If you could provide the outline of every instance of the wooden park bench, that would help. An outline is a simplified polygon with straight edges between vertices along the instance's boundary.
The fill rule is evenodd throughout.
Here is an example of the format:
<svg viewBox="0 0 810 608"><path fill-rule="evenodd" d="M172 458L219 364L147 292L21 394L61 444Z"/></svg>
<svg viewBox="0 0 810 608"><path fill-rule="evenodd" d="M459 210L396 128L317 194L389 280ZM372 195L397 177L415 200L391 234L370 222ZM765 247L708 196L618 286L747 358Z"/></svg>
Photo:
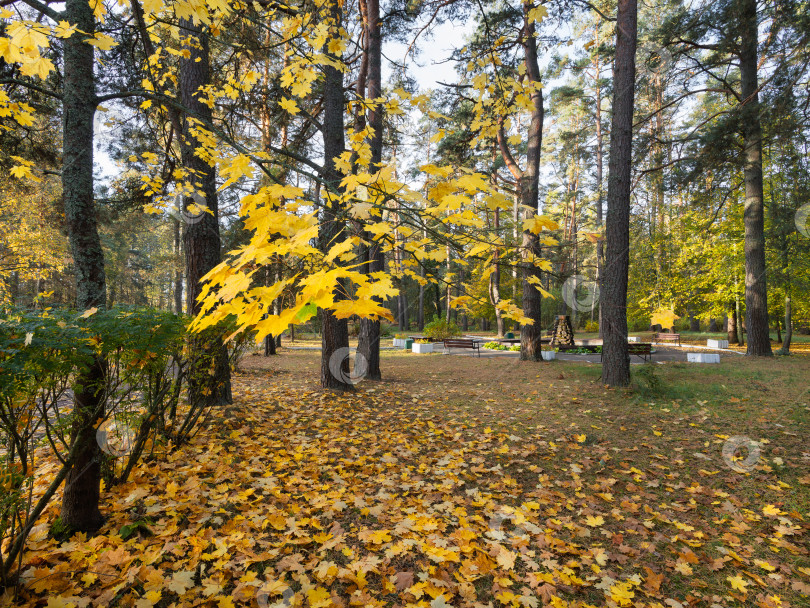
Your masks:
<svg viewBox="0 0 810 608"><path fill-rule="evenodd" d="M443 342L445 349L449 350L451 348L456 348L469 349L477 353L480 358L480 342L472 339L445 339Z"/></svg>
<svg viewBox="0 0 810 608"><path fill-rule="evenodd" d="M646 362L651 360L652 356L652 344L648 343L628 343L628 355L635 355L641 358ZM600 358L601 361L601 355Z"/></svg>
<svg viewBox="0 0 810 608"><path fill-rule="evenodd" d="M656 342L672 342L681 347L680 334L676 333L653 333L653 340Z"/></svg>

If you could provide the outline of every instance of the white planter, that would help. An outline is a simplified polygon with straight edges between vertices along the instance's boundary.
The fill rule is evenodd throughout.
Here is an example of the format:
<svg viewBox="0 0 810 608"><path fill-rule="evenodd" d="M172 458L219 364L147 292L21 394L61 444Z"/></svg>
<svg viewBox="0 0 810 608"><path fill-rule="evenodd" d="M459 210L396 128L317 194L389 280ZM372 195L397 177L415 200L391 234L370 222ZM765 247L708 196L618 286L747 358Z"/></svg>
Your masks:
<svg viewBox="0 0 810 608"><path fill-rule="evenodd" d="M707 339L707 346L711 348L726 349L730 346L728 340L723 340Z"/></svg>
<svg viewBox="0 0 810 608"><path fill-rule="evenodd" d="M687 361L695 363L720 363L720 354L702 353L687 353Z"/></svg>
<svg viewBox="0 0 810 608"><path fill-rule="evenodd" d="M406 344L406 339L402 338L394 338L393 341L393 346L396 348L405 348Z"/></svg>
<svg viewBox="0 0 810 608"><path fill-rule="evenodd" d="M558 354L554 351L541 351L541 356L543 360L548 361L555 360L556 358L556 354Z"/></svg>
<svg viewBox="0 0 810 608"><path fill-rule="evenodd" d="M433 353L433 343L420 344L415 342L412 346L412 353L422 354Z"/></svg>
<svg viewBox="0 0 810 608"><path fill-rule="evenodd" d="M636 336L628 336L627 340L629 344L630 343L639 343L640 341L640 337Z"/></svg>

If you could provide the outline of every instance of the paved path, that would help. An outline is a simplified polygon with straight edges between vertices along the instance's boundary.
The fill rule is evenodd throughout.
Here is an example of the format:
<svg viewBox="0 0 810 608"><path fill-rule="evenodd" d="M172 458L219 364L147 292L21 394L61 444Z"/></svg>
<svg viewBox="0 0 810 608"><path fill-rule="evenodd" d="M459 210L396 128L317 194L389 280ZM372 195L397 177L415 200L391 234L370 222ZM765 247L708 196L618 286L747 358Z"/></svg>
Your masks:
<svg viewBox="0 0 810 608"><path fill-rule="evenodd" d="M656 346L652 355L652 361L657 363L672 362L686 362L687 358L686 354L692 347L686 346L681 348L673 347L666 347ZM581 354L559 353L558 351L556 359L562 361L570 361L584 363L590 363L601 364L601 354ZM494 351L481 348L481 358L491 358L504 357L519 358L519 352L515 351ZM453 355L468 356L476 357L478 355L459 349L451 349ZM631 364L641 364L645 362L639 357L635 356L631 356ZM726 356L727 351L714 351L721 354L721 359Z"/></svg>
<svg viewBox="0 0 810 608"><path fill-rule="evenodd" d="M657 363L672 362L687 362L686 353L690 351L708 351L720 354L722 359L729 354L738 355L743 354L735 351L722 349L710 349L704 346L684 345L682 347L654 345L654 352L652 356L652 361ZM557 353L557 360L601 364L601 356L597 354L581 354ZM519 358L519 351L499 351L480 348L480 358ZM434 352L459 356L470 356L478 358L478 354L466 349L450 349L451 353L447 353L443 346L437 343L434 347ZM312 346L283 346L285 350L320 351L322 347ZM640 364L645 362L639 357L631 355L631 364ZM385 351L398 350L405 350L391 346L382 346L381 350ZM350 347L350 351L355 351L356 347Z"/></svg>

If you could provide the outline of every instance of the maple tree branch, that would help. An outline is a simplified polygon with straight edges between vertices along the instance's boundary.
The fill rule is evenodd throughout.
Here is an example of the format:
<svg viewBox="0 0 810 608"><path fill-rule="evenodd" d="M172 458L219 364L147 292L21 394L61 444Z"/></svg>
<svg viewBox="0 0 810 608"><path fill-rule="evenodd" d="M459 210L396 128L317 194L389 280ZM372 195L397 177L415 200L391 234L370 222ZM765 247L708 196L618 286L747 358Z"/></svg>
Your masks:
<svg viewBox="0 0 810 608"><path fill-rule="evenodd" d="M507 145L503 123L503 118L501 117L498 124L497 137L498 145L505 164L516 180L522 179L523 174Z"/></svg>
<svg viewBox="0 0 810 608"><path fill-rule="evenodd" d="M4 78L0 80L0 84L15 84L41 93L48 96L61 100L62 98L61 94L51 90L29 82L13 78Z"/></svg>
<svg viewBox="0 0 810 608"><path fill-rule="evenodd" d="M601 12L601 10L599 9L590 2L586 0L575 0L576 2L585 6L589 8L595 12L601 17L607 21L612 22L616 21L616 17L610 17Z"/></svg>
<svg viewBox="0 0 810 608"><path fill-rule="evenodd" d="M7 6L12 4L17 1L20 1L56 22L57 22L64 18L64 14L49 7L46 3L42 3L37 0L7 0L0 4L0 6Z"/></svg>

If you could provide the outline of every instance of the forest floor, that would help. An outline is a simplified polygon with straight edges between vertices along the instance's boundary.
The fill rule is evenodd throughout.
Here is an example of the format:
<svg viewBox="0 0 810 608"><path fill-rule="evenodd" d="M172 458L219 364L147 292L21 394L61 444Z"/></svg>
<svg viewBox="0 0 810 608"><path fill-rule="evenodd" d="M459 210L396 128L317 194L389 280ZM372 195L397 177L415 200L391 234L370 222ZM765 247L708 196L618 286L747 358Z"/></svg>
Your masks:
<svg viewBox="0 0 810 608"><path fill-rule="evenodd" d="M522 363L513 359L415 355L401 351L382 352L383 382L361 381L351 395L318 389L319 352L282 350L277 357L247 356L234 383L234 405L216 414L189 446L138 467L128 482L104 491L102 509L110 520L95 538L78 535L60 546L47 535L59 505L53 505L34 532L23 560L19 603L55 606L257 606L265 608L348 606L508 606L801 607L810 604L810 387L810 356L757 360L736 356L712 367L674 363L636 367L633 388L608 391L598 381L600 366L564 362ZM139 522L141 532L123 541L121 529Z"/></svg>

